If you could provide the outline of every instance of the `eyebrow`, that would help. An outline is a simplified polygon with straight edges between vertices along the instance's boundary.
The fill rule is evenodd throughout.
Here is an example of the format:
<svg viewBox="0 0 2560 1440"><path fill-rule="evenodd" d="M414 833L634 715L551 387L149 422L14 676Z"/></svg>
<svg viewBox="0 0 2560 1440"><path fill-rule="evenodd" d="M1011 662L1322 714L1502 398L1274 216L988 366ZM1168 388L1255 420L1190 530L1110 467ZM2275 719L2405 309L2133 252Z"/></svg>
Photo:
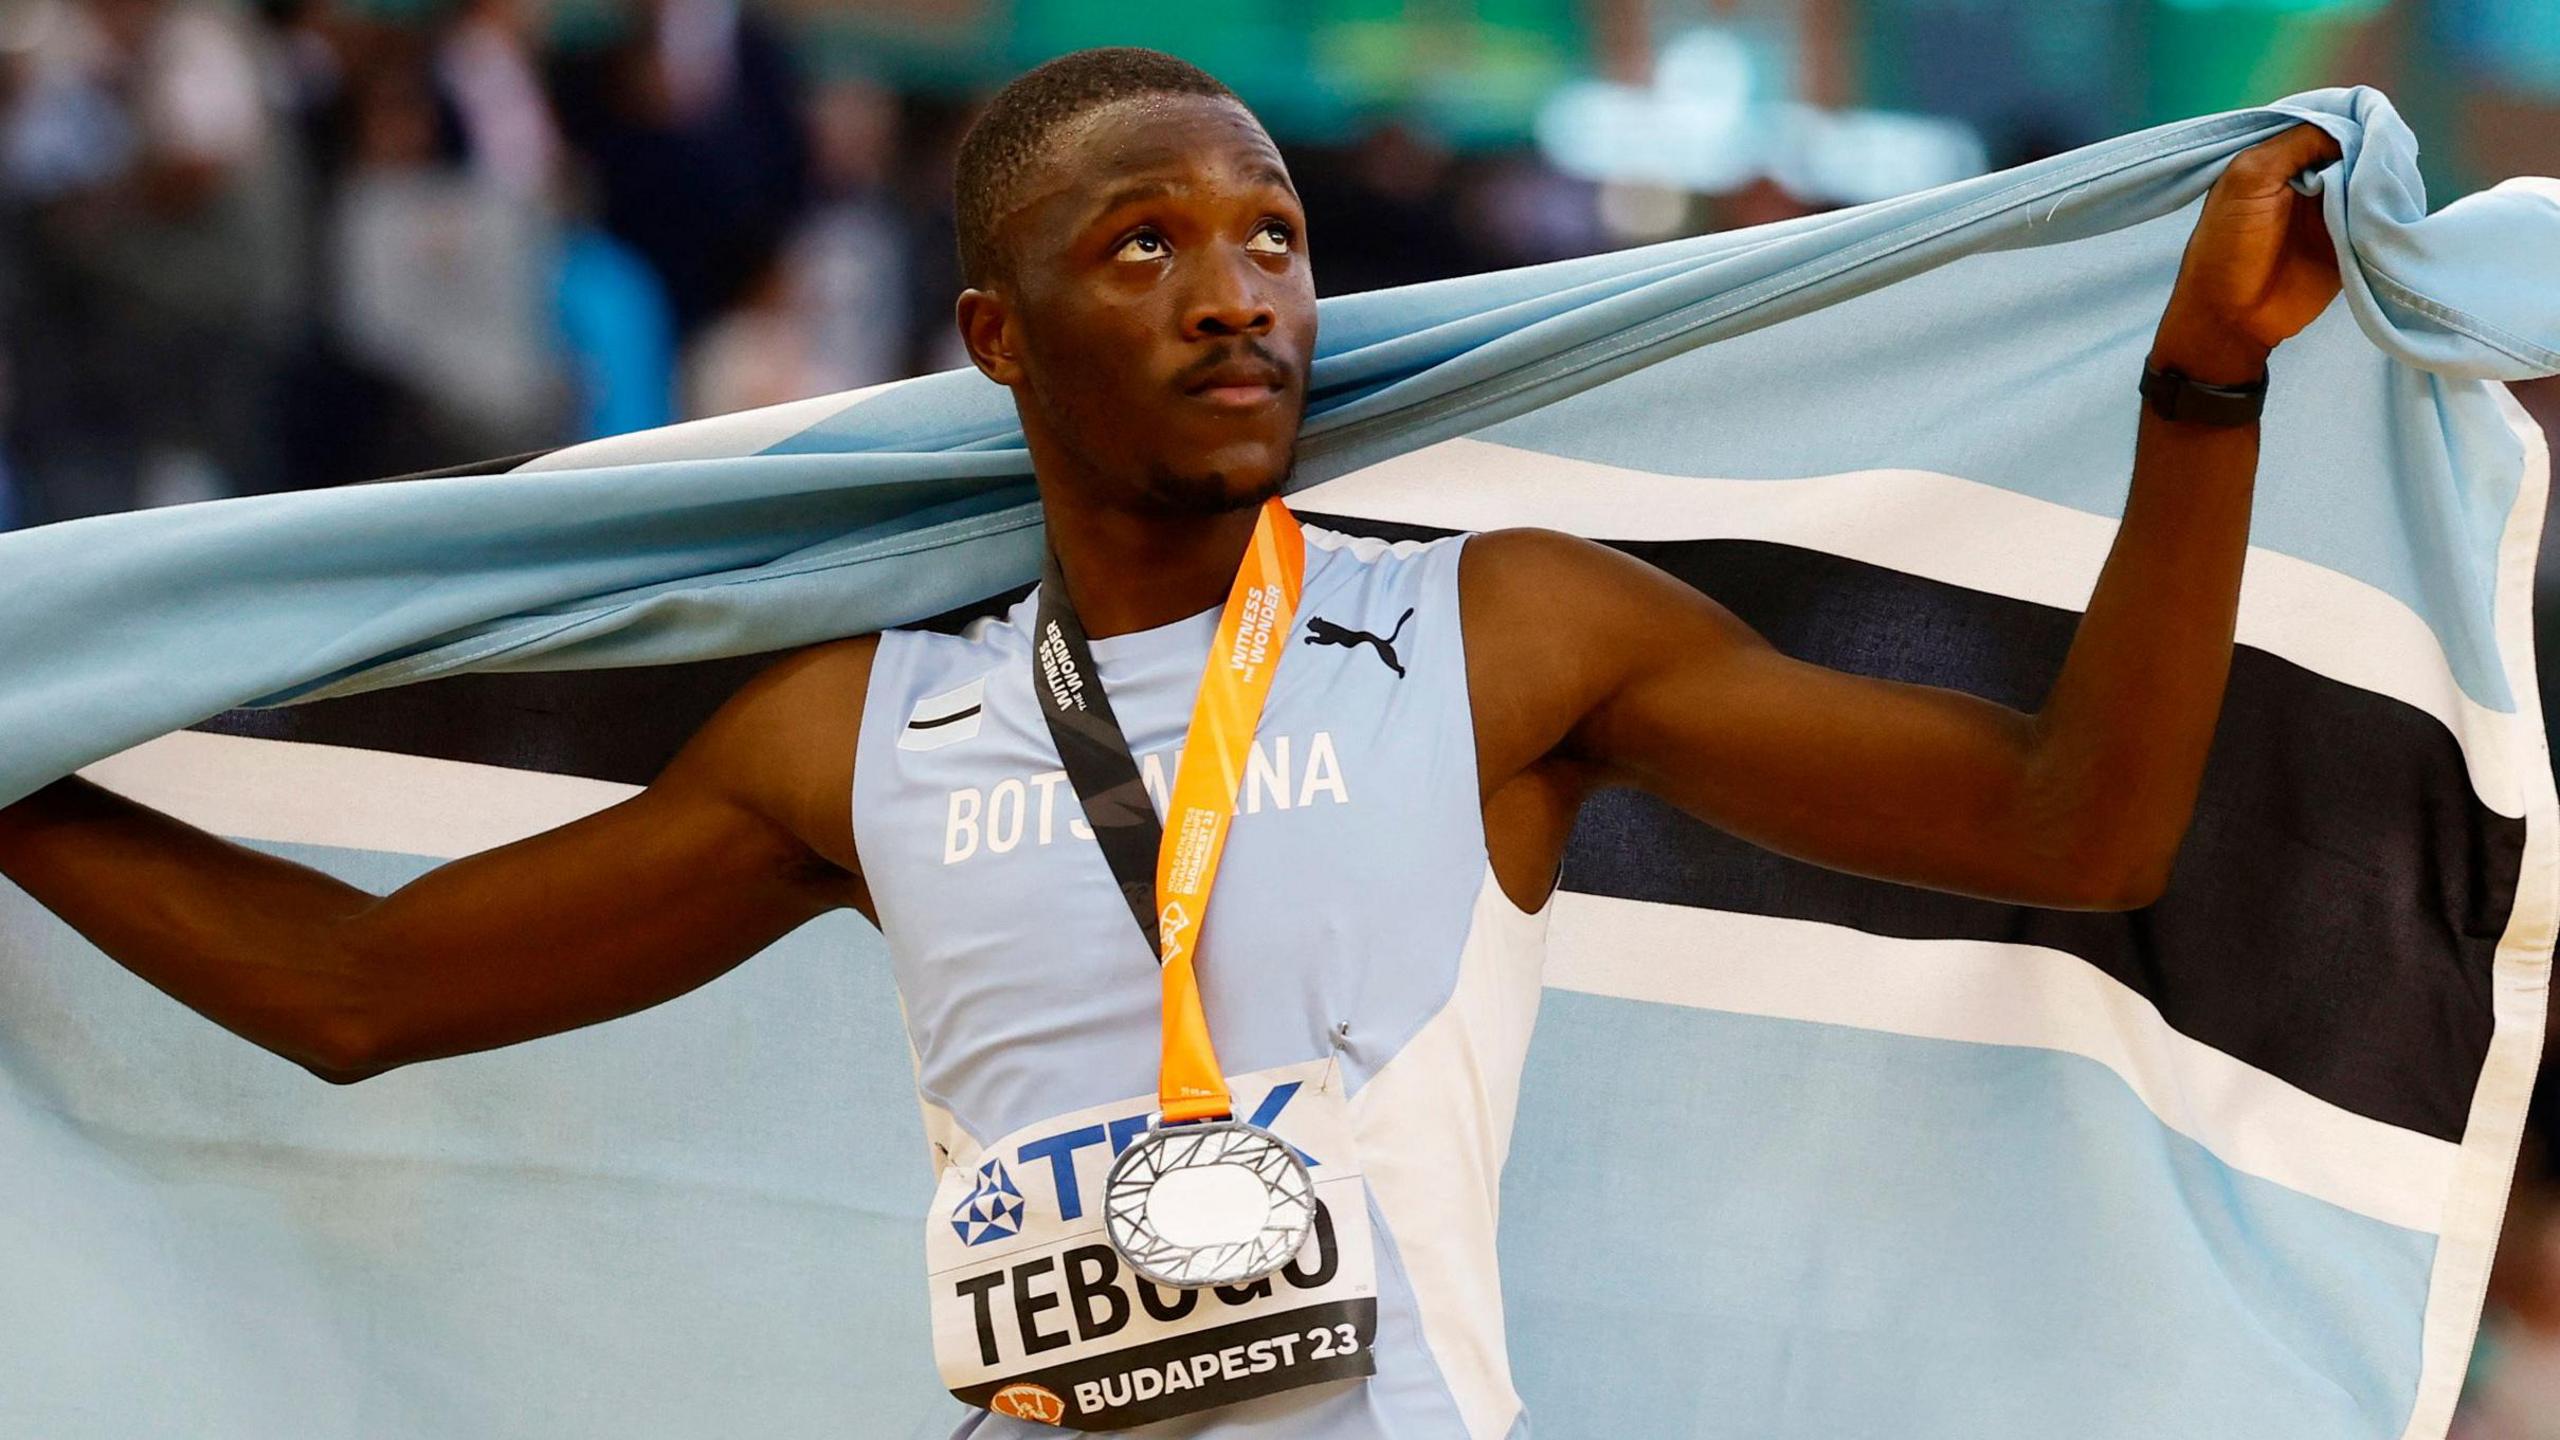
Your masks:
<svg viewBox="0 0 2560 1440"><path fill-rule="evenodd" d="M1086 212L1083 223L1088 223L1124 205L1169 194L1175 187L1163 180L1143 180L1132 182L1109 191ZM1276 186L1294 196L1296 191L1284 169L1270 161L1260 161L1247 171L1247 178Z"/></svg>

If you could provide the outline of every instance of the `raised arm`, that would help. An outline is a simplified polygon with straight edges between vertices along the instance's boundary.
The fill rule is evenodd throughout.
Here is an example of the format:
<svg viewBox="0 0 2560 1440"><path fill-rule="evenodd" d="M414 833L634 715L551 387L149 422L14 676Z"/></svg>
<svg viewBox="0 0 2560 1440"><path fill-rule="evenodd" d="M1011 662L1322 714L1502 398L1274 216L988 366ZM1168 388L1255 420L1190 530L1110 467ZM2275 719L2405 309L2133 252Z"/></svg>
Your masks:
<svg viewBox="0 0 2560 1440"><path fill-rule="evenodd" d="M139 977L242 1037L341 1084L416 1061L487 1049L627 1015L703 985L822 911L868 905L854 867L849 816L852 759L873 646L868 638L812 648L777 661L721 707L650 786L628 800L538 836L450 862L379 898L314 870L228 842L80 780L65 781L0 812L0 871Z"/></svg>
<svg viewBox="0 0 2560 1440"><path fill-rule="evenodd" d="M2258 429L2166 421L2143 410L2124 517L2055 686L2033 715L1946 688L1855 676L1786 657L1718 603L1652 568L1599 546L1550 532L1496 532L1470 542L1461 574L1489 822L1526 810L1562 815L1592 785L1632 783L1763 847L1837 869L2016 903L2083 909L2137 908L2160 895L2191 815L2229 671L2258 445ZM2338 156L2335 141L2305 124L2236 156L2207 200L2149 358L2210 383L2244 384L2261 374L2270 349L2315 317L2339 290L2334 258L2313 202L2293 194L2288 177ZM1562 795L1568 804L1518 804L1521 788ZM1561 827L1547 823L1542 844L1561 847Z"/></svg>

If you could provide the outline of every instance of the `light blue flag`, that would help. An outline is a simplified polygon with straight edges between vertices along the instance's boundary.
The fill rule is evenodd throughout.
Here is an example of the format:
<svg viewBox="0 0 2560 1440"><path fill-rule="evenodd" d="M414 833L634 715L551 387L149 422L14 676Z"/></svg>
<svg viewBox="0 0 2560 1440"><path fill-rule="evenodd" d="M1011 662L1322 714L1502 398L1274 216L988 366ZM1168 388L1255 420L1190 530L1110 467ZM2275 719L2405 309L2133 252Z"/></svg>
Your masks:
<svg viewBox="0 0 2560 1440"><path fill-rule="evenodd" d="M2427 213L2409 132L2377 91L2355 87L2161 127L1953 186L1850 210L1603 256L1325 300L1293 505L1362 534L1548 524L1623 546L1717 595L1792 654L2038 705L2115 532L2137 428L2134 382L2203 195L2232 154L2307 118L2344 147L2315 187L2345 275L2341 301L2275 355L2230 695L2195 823L2165 899L2131 914L2029 911L1784 862L1632 796L1595 801L1569 857L1505 1194L1502 1286L1518 1383L1540 1436L2441 1437L2461 1383L2537 1054L2560 880L2527 614L2549 460L2502 381L2560 372L2560 184L2517 179ZM849 915L817 921L705 990L616 1024L334 1089L188 1015L0 885L0 1434L49 1438L924 1436L953 1425L926 1347L918 1218L933 1186L878 936ZM570 448L501 471L100 517L0 537L0 801L79 767L181 815L376 888L609 803L647 775L633 732L675 731L739 671L662 666L777 650L971 607L1034 578L1040 523L1010 396L962 371Z"/></svg>

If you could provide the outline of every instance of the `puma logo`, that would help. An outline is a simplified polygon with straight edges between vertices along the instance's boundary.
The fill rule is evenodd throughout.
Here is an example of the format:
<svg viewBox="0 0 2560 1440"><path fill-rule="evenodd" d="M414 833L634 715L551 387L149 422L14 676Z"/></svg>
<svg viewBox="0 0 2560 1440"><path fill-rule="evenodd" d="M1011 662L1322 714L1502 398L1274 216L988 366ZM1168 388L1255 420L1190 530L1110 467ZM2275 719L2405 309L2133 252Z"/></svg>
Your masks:
<svg viewBox="0 0 2560 1440"><path fill-rule="evenodd" d="M1365 631L1351 629L1319 617L1310 617L1305 645L1337 645L1347 649L1356 649L1364 645L1374 647L1382 661L1401 679L1406 673L1393 648L1405 625L1415 612L1408 607L1387 637L1380 637Z"/></svg>

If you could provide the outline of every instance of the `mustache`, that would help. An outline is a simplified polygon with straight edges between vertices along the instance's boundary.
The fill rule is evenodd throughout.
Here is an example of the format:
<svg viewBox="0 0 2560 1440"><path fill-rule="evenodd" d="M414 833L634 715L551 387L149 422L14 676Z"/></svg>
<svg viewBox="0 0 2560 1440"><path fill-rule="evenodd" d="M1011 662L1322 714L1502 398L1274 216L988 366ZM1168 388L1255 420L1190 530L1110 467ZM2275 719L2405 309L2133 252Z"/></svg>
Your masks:
<svg viewBox="0 0 2560 1440"><path fill-rule="evenodd" d="M1233 345L1205 355L1183 369L1174 382L1177 389L1189 389L1221 366L1248 359L1268 366L1280 377L1285 388L1297 380L1297 369L1257 340L1247 337Z"/></svg>

